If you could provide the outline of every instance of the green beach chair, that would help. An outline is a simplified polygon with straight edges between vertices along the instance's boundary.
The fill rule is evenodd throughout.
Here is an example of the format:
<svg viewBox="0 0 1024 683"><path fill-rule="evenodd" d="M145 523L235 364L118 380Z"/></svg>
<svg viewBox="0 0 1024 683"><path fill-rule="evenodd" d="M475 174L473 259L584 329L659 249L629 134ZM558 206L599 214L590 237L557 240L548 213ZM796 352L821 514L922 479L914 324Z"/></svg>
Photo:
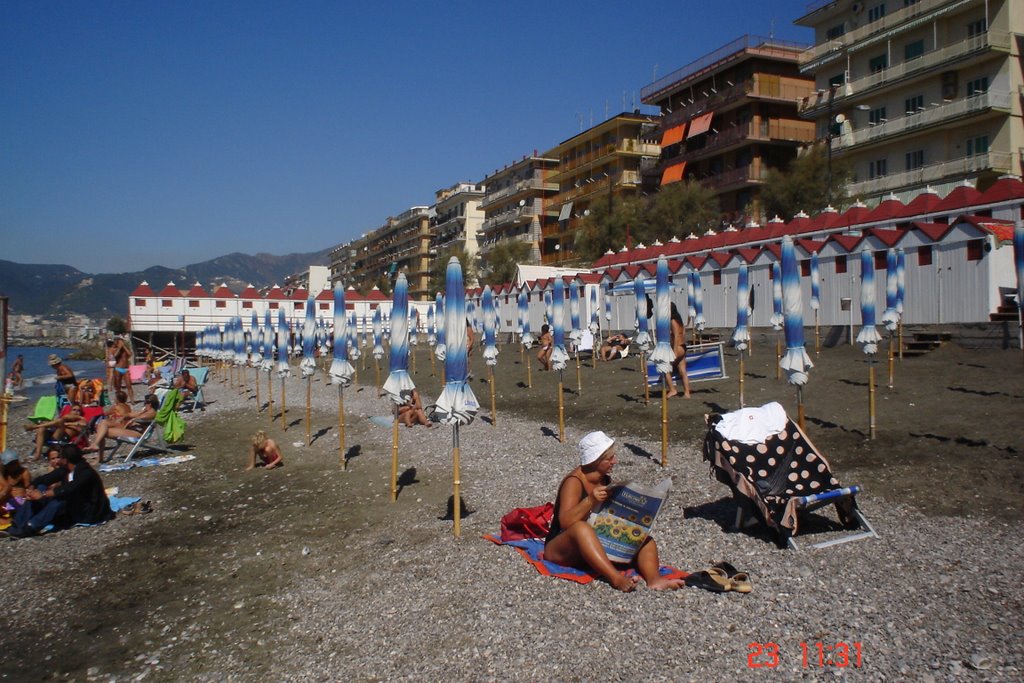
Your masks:
<svg viewBox="0 0 1024 683"><path fill-rule="evenodd" d="M56 417L57 412L58 400L55 395L47 395L39 398L35 405L33 414L28 417L29 421L38 424L51 421Z"/></svg>

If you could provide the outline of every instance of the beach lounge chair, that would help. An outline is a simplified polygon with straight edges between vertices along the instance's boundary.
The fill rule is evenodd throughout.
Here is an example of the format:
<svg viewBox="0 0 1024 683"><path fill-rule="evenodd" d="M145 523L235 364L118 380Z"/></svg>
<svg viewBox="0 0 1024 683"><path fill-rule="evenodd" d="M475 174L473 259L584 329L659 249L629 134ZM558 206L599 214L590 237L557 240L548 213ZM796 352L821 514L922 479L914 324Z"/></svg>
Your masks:
<svg viewBox="0 0 1024 683"><path fill-rule="evenodd" d="M802 515L834 503L840 524L851 533L814 544L809 547L819 548L878 536L857 506L856 495L862 488L858 486L842 487L823 456L796 423L789 419L779 404L772 403L758 408L749 408L723 415L713 414L706 417L708 428L703 447L703 458L709 462L716 479L730 488L737 505L736 530L751 525L750 518L756 518L773 531L780 547L800 548L796 540Z"/></svg>
<svg viewBox="0 0 1024 683"><path fill-rule="evenodd" d="M581 333L580 343L577 351L581 360L588 360L593 358L595 341L594 336L588 329L584 329Z"/></svg>
<svg viewBox="0 0 1024 683"><path fill-rule="evenodd" d="M122 445L127 445L131 447L122 462L129 463L135 455L143 451L170 453L174 452L168 446L163 437L163 430L154 420L147 424L140 437L116 437L114 447L109 453L108 458L111 462Z"/></svg>
<svg viewBox="0 0 1024 683"><path fill-rule="evenodd" d="M189 374L196 380L197 388L196 395L185 398L180 405L181 410L187 408L191 411L197 408L201 410L205 410L204 403L203 389L208 376L208 368L203 367L199 368L189 368Z"/></svg>
<svg viewBox="0 0 1024 683"><path fill-rule="evenodd" d="M727 378L724 360L724 351L722 342L687 345L686 362L687 374L691 383L701 381L722 379ZM651 386L661 383L661 375L657 373L655 363L648 363L647 370L647 381ZM673 378L675 382L681 381L679 377L674 375Z"/></svg>
<svg viewBox="0 0 1024 683"><path fill-rule="evenodd" d="M58 397L55 395L47 395L39 398L35 405L33 412L27 419L36 424L52 421L57 414L58 408Z"/></svg>

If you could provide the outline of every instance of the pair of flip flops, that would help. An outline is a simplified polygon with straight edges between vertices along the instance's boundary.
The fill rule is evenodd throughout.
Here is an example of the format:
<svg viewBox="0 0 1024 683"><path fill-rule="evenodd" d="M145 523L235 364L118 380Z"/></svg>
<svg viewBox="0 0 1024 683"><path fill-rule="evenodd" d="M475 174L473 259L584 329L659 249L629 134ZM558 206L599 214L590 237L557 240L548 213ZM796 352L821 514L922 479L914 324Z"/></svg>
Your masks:
<svg viewBox="0 0 1024 683"><path fill-rule="evenodd" d="M734 566L727 562L721 561L713 565L708 569L690 574L685 581L686 585L718 593L727 592L750 593L753 588L748 574L737 570Z"/></svg>

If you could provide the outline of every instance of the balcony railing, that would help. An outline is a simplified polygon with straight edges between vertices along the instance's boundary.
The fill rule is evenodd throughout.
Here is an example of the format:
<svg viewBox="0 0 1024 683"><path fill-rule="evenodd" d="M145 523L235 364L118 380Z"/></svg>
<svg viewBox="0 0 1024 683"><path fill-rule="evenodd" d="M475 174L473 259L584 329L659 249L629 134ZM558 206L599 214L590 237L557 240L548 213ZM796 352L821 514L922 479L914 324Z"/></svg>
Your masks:
<svg viewBox="0 0 1024 683"><path fill-rule="evenodd" d="M550 191L557 190L557 184L549 182L545 183L539 178L531 178L519 181L509 186L493 192L488 192L484 197L481 203L482 208L488 206L508 197L524 192L532 190L537 191L546 190Z"/></svg>
<svg viewBox="0 0 1024 683"><path fill-rule="evenodd" d="M758 182L763 182L767 177L767 167L761 164L751 164L720 173L715 175L700 179L701 183L711 188L720 190L735 185L743 185Z"/></svg>
<svg viewBox="0 0 1024 683"><path fill-rule="evenodd" d="M932 108L909 114L877 125L864 128L833 138L832 143L833 150L839 150L870 142L874 142L900 134L980 112L992 108L1010 110L1010 93L1005 91L989 91L976 95L945 103Z"/></svg>
<svg viewBox="0 0 1024 683"><path fill-rule="evenodd" d="M1000 173L1012 172L1012 154L1003 152L989 152L985 154L971 156L929 165L916 169L852 183L848 186L849 194L856 196L868 196L881 194L903 187L933 183L949 178L957 179L976 173L989 170Z"/></svg>
<svg viewBox="0 0 1024 683"><path fill-rule="evenodd" d="M815 140L814 125L810 122L769 120L771 121L750 122L745 125L730 126L715 134L706 135L706 144L702 147L690 149L686 148L684 152L676 157L687 161L702 157L733 144L743 141L756 142L764 142L774 140L780 140L798 142L811 142Z"/></svg>
<svg viewBox="0 0 1024 683"><path fill-rule="evenodd" d="M990 49L998 49L1009 50L1011 43L1010 36L1007 32L989 31L927 53L915 59L897 64L877 72L850 81L836 90L833 101L833 109L842 99L861 94L867 90L941 66L945 67L953 60ZM798 106L799 112L803 114L828 107L828 90L823 90L799 100Z"/></svg>
<svg viewBox="0 0 1024 683"><path fill-rule="evenodd" d="M485 232L512 223L531 218L540 214L539 209L531 204L527 204L485 219L482 225L481 230Z"/></svg>
<svg viewBox="0 0 1024 683"><path fill-rule="evenodd" d="M677 107L670 113L663 117L661 124L662 130L688 120L702 112L718 110L733 102L746 97L773 99L790 103L809 97L814 91L813 83L787 80L777 80L758 77L746 80L713 93Z"/></svg>

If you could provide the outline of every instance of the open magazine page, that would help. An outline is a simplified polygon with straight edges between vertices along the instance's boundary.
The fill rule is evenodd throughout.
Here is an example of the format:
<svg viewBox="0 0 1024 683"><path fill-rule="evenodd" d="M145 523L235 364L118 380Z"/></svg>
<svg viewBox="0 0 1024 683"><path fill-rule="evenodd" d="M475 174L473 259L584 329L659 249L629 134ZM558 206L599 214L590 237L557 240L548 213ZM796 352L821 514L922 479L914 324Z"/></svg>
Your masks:
<svg viewBox="0 0 1024 683"><path fill-rule="evenodd" d="M630 563L650 533L659 512L669 492L672 483L669 477L653 486L646 486L633 482L615 484L609 488L609 497L601 507L591 513L588 522L594 529L610 560L619 563Z"/></svg>

